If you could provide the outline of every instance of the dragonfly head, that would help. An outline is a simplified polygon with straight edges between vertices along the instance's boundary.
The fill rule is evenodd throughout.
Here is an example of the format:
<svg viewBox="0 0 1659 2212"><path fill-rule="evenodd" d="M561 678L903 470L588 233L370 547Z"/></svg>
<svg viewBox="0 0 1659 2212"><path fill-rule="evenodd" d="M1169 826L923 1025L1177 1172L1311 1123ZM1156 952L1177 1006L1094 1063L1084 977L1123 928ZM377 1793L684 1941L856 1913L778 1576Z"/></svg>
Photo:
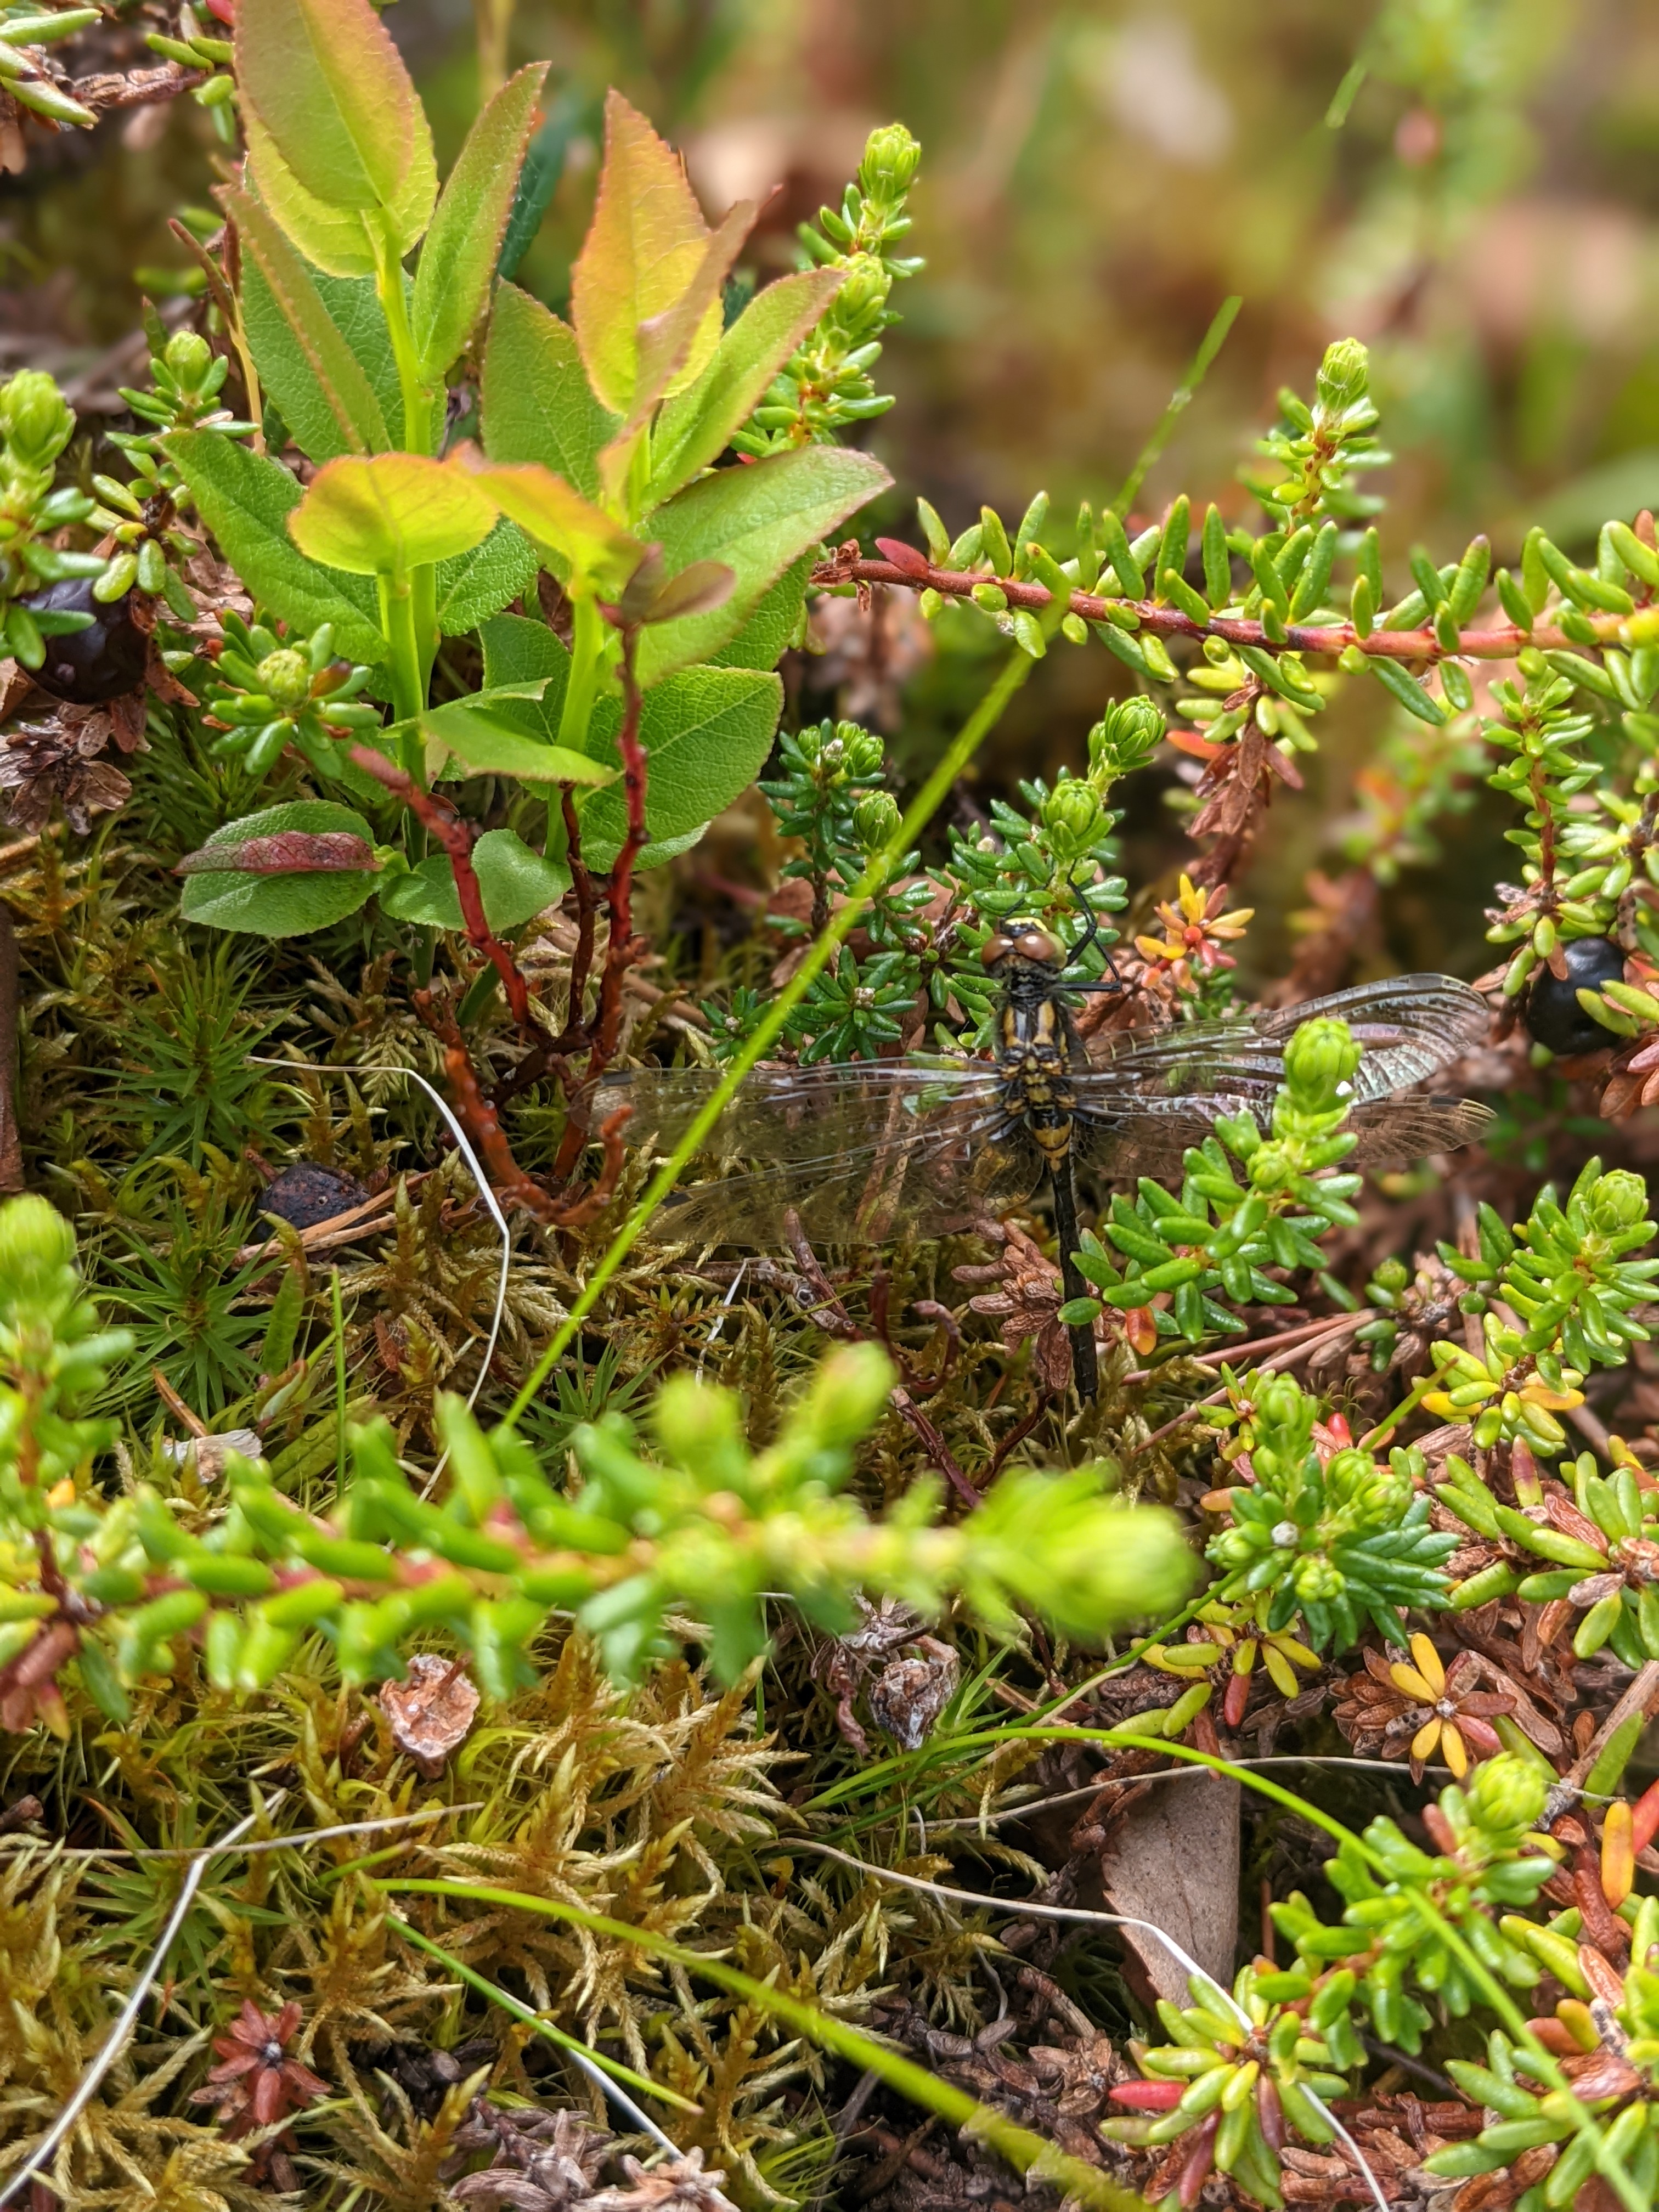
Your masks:
<svg viewBox="0 0 1659 2212"><path fill-rule="evenodd" d="M1009 931L994 933L981 949L981 961L988 972L1006 971L1011 963L1020 963L1058 970L1065 963L1065 948L1053 934L1034 924L1017 924Z"/></svg>

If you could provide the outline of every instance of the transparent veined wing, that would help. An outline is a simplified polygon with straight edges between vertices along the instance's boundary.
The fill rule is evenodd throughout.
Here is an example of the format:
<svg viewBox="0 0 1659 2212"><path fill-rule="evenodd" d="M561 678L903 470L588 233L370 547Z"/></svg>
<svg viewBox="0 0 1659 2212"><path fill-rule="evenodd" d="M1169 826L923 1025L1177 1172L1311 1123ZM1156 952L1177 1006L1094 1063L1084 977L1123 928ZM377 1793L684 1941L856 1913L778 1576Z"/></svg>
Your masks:
<svg viewBox="0 0 1659 2212"><path fill-rule="evenodd" d="M1074 1152L1079 1161L1116 1180L1133 1181L1142 1176L1165 1181L1180 1177L1185 1152L1212 1134L1215 1117L1248 1110L1266 1126L1266 1100L1256 1096L1215 1094L1209 1097L1140 1100L1115 1109L1109 1118L1079 1117ZM1363 1100L1352 1110L1347 1125L1359 1140L1342 1164L1378 1169L1402 1166L1433 1153L1451 1151L1478 1139L1494 1119L1491 1109L1470 1099L1429 1096Z"/></svg>
<svg viewBox="0 0 1659 2212"><path fill-rule="evenodd" d="M1120 1111L1123 1098L1213 1097L1244 1102L1271 1096L1283 1077L1283 1050L1301 1024L1320 1016L1344 1019L1364 1048L1352 1085L1356 1101L1385 1097L1419 1083L1484 1042L1490 1018L1484 1000L1467 985L1451 977L1419 974L1363 986L1291 1008L1268 1010L1217 1022L1178 1024L1151 1033L1130 1031L1091 1041L1091 1073L1079 1078L1079 1101Z"/></svg>
<svg viewBox="0 0 1659 2212"><path fill-rule="evenodd" d="M994 1066L988 1061L944 1060L935 1062L823 1062L805 1066L759 1066L750 1073L699 1150L714 1158L785 1162L831 1162L852 1151L890 1141L894 1131L954 1104L986 1105L1000 1098L1002 1084ZM621 1106L631 1109L626 1136L630 1146L650 1140L659 1151L672 1149L684 1137L723 1080L719 1069L641 1067L610 1073L599 1079L584 1108L593 1128Z"/></svg>
<svg viewBox="0 0 1659 2212"><path fill-rule="evenodd" d="M929 1065L878 1061L755 1070L711 1131L702 1152L723 1162L753 1164L671 1200L647 1232L655 1241L720 1241L769 1247L782 1240L786 1214L793 1212L811 1237L876 1242L906 1225L934 1234L1030 1196L1042 1166L1027 1133L1004 1109L1002 1080L990 1063L949 1060ZM709 1101L720 1080L719 1071L645 1069L602 1078L589 1109L594 1127L623 1104L632 1109L629 1141L672 1150Z"/></svg>
<svg viewBox="0 0 1659 2212"><path fill-rule="evenodd" d="M882 1242L908 1227L931 1236L968 1226L1030 1198L1042 1176L1042 1160L1024 1125L1007 1116L997 1095L958 1097L917 1116L895 1111L884 1139L836 1151L800 1153L702 1182L670 1199L646 1231L653 1242L721 1242L762 1248L781 1247L791 1212L814 1241Z"/></svg>
<svg viewBox="0 0 1659 2212"><path fill-rule="evenodd" d="M1357 1164L1371 1168L1403 1167L1433 1153L1454 1151L1480 1138L1496 1118L1492 1109L1474 1100L1434 1095L1364 1102L1352 1112L1349 1124L1360 1139L1351 1158Z"/></svg>

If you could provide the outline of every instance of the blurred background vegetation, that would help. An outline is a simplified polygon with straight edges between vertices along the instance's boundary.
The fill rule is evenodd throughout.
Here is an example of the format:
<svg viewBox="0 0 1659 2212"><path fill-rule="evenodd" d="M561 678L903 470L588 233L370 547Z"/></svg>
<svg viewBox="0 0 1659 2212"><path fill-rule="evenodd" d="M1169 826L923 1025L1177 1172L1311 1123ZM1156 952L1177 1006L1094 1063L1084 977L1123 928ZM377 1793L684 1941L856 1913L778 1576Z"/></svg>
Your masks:
<svg viewBox="0 0 1659 2212"><path fill-rule="evenodd" d="M417 73L447 159L475 111L480 81L526 58L552 56L549 112L538 147L550 197L518 276L556 306L588 215L602 91L618 83L680 144L708 208L775 191L751 252L757 276L794 262L794 226L837 196L872 122L902 117L927 149L912 243L929 265L904 292L882 373L900 405L870 433L899 486L875 526L911 535L918 492L959 530L987 500L1012 518L1043 487L1058 513L1116 494L1225 298L1244 302L1220 356L1147 475L1136 508L1155 514L1178 488L1242 514L1249 499L1236 472L1282 382L1306 387L1326 338L1349 331L1367 340L1394 466L1385 536L1401 581L1413 544L1446 560L1480 527L1507 562L1534 520L1568 545L1659 496L1659 15L1648 0L396 0L387 18ZM0 353L56 369L84 408L125 377L143 289L163 304L187 272L167 218L211 228L210 189L225 157L208 114L183 100L58 140L21 175L0 179ZM860 637L796 671L799 713L840 708L887 727L902 769L924 762L981 685L990 626L958 614L926 632L908 605L887 607L875 659ZM1386 728L1385 702L1370 685L1349 687L1299 796L1279 799L1240 897L1259 910L1247 957L1253 983L1283 971L1323 871L1339 873L1358 777ZM1370 963L1485 969L1481 908L1506 861L1495 811L1475 807L1437 828L1439 854L1389 886ZM1121 674L1100 653L1059 650L1036 672L981 771L989 787L1080 759L1085 730ZM1125 832L1126 869L1139 901L1167 894L1182 856L1177 766L1140 779Z"/></svg>

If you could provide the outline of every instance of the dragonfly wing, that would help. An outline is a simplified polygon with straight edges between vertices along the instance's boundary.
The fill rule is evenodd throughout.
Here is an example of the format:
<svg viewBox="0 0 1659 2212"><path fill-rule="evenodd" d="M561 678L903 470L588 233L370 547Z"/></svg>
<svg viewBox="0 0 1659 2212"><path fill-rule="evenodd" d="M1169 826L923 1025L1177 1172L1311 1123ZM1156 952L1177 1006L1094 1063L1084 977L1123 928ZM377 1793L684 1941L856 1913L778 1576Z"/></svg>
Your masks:
<svg viewBox="0 0 1659 2212"><path fill-rule="evenodd" d="M746 1081L704 1148L723 1160L753 1164L670 1200L650 1226L653 1239L773 1246L784 1242L787 1214L793 1212L810 1237L843 1241L879 1241L907 1225L937 1234L1029 1194L1036 1181L1035 1147L1004 1111L1001 1082L988 1066L953 1062L937 1067L874 1062L758 1072ZM704 1071L639 1071L629 1079L601 1085L592 1109L597 1121L624 1102L635 1108L640 1136L662 1149L678 1141L714 1092L717 1078Z"/></svg>
<svg viewBox="0 0 1659 2212"><path fill-rule="evenodd" d="M1201 1145L1212 1133L1215 1115L1256 1109L1257 1101L1241 1097L1212 1097L1207 1099L1151 1098L1126 1104L1120 1100L1108 1117L1079 1119L1075 1152L1079 1163L1095 1168L1115 1180L1133 1181L1143 1176L1157 1180L1180 1178L1187 1149Z"/></svg>
<svg viewBox="0 0 1659 2212"><path fill-rule="evenodd" d="M1480 1138L1495 1118L1492 1109L1474 1101L1443 1096L1373 1100L1357 1106L1348 1125L1360 1139L1351 1158L1354 1164L1372 1168L1404 1166L1432 1154L1452 1151Z"/></svg>
<svg viewBox="0 0 1659 2212"><path fill-rule="evenodd" d="M1266 1032L1282 1044L1308 1019L1324 1016L1346 1020L1364 1048L1353 1085L1357 1099L1381 1098L1420 1082L1485 1043L1492 1018L1486 1000L1468 985L1449 976L1418 974L1365 985L1273 1014Z"/></svg>
<svg viewBox="0 0 1659 2212"><path fill-rule="evenodd" d="M1225 1112L1261 1098L1269 1103L1283 1075L1283 1050L1303 1022L1323 1016L1346 1020L1364 1048L1352 1085L1356 1100L1383 1097L1421 1081L1484 1041L1489 1018L1484 1000L1454 978L1421 974L1365 986L1297 1006L1212 1023L1179 1024L1153 1033L1128 1032L1096 1042L1092 1068L1078 1078L1079 1097L1103 1115L1142 1098L1213 1097Z"/></svg>
<svg viewBox="0 0 1659 2212"><path fill-rule="evenodd" d="M1204 1100L1152 1100L1121 1114L1115 1121L1090 1121L1077 1146L1078 1158L1115 1180L1132 1182L1143 1176L1159 1180L1178 1179L1183 1170L1184 1153L1212 1134L1215 1115L1250 1110L1266 1123L1258 1100L1217 1097ZM1432 1095L1363 1101L1354 1108L1347 1125L1359 1141L1343 1164L1375 1169L1403 1166L1436 1153L1452 1151L1480 1138L1494 1119L1491 1109L1475 1101Z"/></svg>
<svg viewBox="0 0 1659 2212"><path fill-rule="evenodd" d="M747 1075L698 1150L717 1158L771 1162L833 1162L852 1151L890 1140L891 1131L951 1103L975 1103L1000 1097L999 1079L987 1064L963 1061L933 1067L896 1062L824 1063L805 1067L758 1067ZM595 1086L587 1106L590 1126L597 1129L607 1115L623 1105L631 1109L626 1138L633 1146L650 1141L658 1152L673 1150L711 1100L724 1077L720 1069L641 1067L607 1074Z"/></svg>
<svg viewBox="0 0 1659 2212"><path fill-rule="evenodd" d="M1216 1116L1249 1110L1266 1129L1283 1070L1283 1050L1303 1022L1322 1016L1344 1019L1365 1048L1352 1084L1358 1160L1363 1164L1397 1164L1469 1142L1488 1125L1491 1115L1473 1102L1399 1097L1485 1040L1489 1017L1480 996L1454 978L1419 974L1362 987L1298 1006L1214 1023L1181 1024L1150 1036L1127 1035L1108 1042L1109 1056L1074 1079L1078 1103L1091 1125L1085 1155L1115 1178L1178 1174L1185 1149L1204 1141Z"/></svg>

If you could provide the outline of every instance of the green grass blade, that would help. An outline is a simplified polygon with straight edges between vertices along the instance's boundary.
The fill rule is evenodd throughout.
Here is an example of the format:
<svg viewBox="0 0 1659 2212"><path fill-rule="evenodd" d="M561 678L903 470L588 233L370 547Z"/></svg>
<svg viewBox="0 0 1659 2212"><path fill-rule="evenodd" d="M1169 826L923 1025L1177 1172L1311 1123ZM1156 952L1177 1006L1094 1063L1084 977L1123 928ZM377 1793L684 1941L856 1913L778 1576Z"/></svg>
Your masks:
<svg viewBox="0 0 1659 2212"><path fill-rule="evenodd" d="M627 1944L695 1973L778 2018L793 2032L880 2077L890 2087L957 2128L969 2128L1021 2172L1034 2172L1094 2212L1150 2212L1144 2199L1081 2160L1067 2155L957 2087L851 2027L769 1984L658 1934L556 1900L458 1881L407 1878L377 1884L383 1891L438 1895L536 1913Z"/></svg>

